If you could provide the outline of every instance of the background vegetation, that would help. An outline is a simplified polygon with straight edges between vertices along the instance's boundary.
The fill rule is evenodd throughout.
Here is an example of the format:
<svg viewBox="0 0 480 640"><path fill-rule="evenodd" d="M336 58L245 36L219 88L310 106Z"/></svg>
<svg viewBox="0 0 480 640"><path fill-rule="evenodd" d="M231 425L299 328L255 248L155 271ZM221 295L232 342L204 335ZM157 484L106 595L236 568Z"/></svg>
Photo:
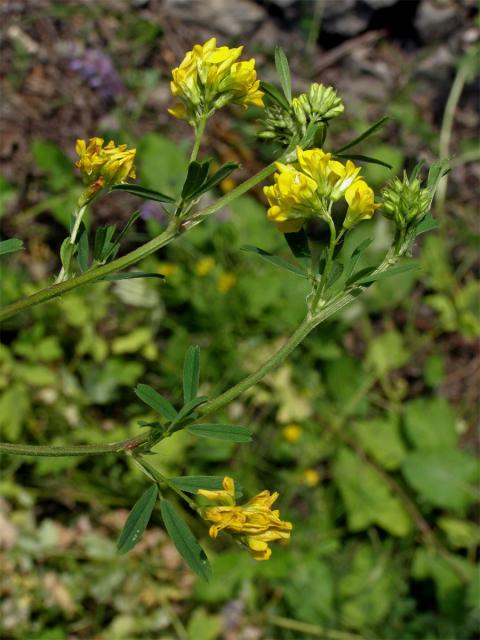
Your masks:
<svg viewBox="0 0 480 640"><path fill-rule="evenodd" d="M250 496L264 488L279 489L282 516L295 523L291 545L276 548L270 562L258 563L223 539L211 542L196 519L190 521L209 552L215 574L209 585L193 577L165 536L157 512L142 542L128 556L118 557L114 544L129 509L145 487L143 475L117 458L2 459L0 514L1 580L0 628L2 638L37 640L92 639L236 640L318 638L338 640L468 639L478 637L480 618L480 575L474 565L480 536L477 520L476 389L480 358L478 351L478 216L475 205L478 118L471 50L478 31L472 3L459 1L445 21L432 18L435 2L344 3L351 21L370 12L359 32L339 25L332 4L236 1L192 3L187 11L183 2L61 2L3 3L2 65L1 224L2 236L23 238L27 251L2 261L1 296L4 304L40 288L58 271L58 250L80 184L72 165L75 138L101 135L137 146L140 183L172 194L181 184L189 154L189 128L167 116L169 70L193 44L216 34L220 42L247 43L247 54L257 57L260 78L273 80L273 46L280 43L289 53L298 90L314 80L334 85L347 104L346 117L334 121L332 139L339 143L387 112L393 118L369 152L393 164L396 173L420 156L428 162L439 155L453 155L453 171L433 210L441 223L440 230L421 237L415 249L422 268L376 284L362 300L312 334L280 369L229 407L224 418L250 426L256 436L250 446L198 441L184 433L162 444L151 463L166 474L232 474ZM137 382L146 382L178 402L183 358L189 344L201 345L203 392L211 396L240 379L280 345L304 314L304 282L241 251L245 243L284 252L284 239L267 221L260 191L244 197L139 267L168 275L166 282L136 280L92 285L4 323L0 351L0 428L3 441L46 444L93 443L136 435L139 421L150 417L132 391ZM216 114L207 131L207 150L220 161L235 159L243 164L234 180L255 172L273 153L268 145L255 141L257 111ZM91 227L125 220L139 202L118 193L96 204ZM142 222L128 239L131 247L158 233L163 223L161 208L142 203ZM382 253L389 243L386 221L375 220L372 253ZM390 176L387 169L370 166L364 171L376 189ZM356 239L369 232L367 222L358 227Z"/></svg>

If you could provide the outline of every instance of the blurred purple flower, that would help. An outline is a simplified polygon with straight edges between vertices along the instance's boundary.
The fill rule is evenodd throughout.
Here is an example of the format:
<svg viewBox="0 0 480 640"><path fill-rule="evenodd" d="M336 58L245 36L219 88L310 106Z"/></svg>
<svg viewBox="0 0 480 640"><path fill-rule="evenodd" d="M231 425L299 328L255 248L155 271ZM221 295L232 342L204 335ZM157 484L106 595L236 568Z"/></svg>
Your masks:
<svg viewBox="0 0 480 640"><path fill-rule="evenodd" d="M142 218L145 220L153 219L163 224L167 223L169 219L162 207L158 202L152 201L145 201L140 205L139 210Z"/></svg>
<svg viewBox="0 0 480 640"><path fill-rule="evenodd" d="M90 87L98 91L101 96L107 98L113 98L122 93L124 89L124 85L109 56L100 50L93 49L85 52L84 54L73 59L70 63L69 68L78 72L83 79L87 81Z"/></svg>
<svg viewBox="0 0 480 640"><path fill-rule="evenodd" d="M227 222L231 219L232 215L232 213L230 209L226 208L221 208L215 215L216 220L223 223Z"/></svg>

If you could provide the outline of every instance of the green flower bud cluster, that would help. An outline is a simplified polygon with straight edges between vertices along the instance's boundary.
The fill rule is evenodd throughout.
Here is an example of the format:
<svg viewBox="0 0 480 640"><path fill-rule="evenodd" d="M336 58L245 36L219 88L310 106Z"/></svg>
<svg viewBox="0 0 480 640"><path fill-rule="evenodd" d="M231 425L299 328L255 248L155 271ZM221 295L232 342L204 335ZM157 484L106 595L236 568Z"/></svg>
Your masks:
<svg viewBox="0 0 480 640"><path fill-rule="evenodd" d="M264 129L259 135L260 138L267 140L273 140L287 147L293 136L298 134L297 126L292 114L279 106L275 104L266 109L265 113L265 117L263 121Z"/></svg>
<svg viewBox="0 0 480 640"><path fill-rule="evenodd" d="M409 226L414 222L416 224L420 222L429 211L431 203L431 193L429 189L422 188L420 180L416 178L409 180L405 172L402 181L397 177L392 179L382 192L382 212L384 216L395 221L396 225L401 228L405 228Z"/></svg>
<svg viewBox="0 0 480 640"><path fill-rule="evenodd" d="M313 83L310 87L307 93L303 94L292 100L292 108L295 118L302 128L304 133L309 123L325 122L343 113L344 109L343 102L332 87L325 87L323 84Z"/></svg>
<svg viewBox="0 0 480 640"><path fill-rule="evenodd" d="M310 86L308 92L292 99L291 104L288 109L276 104L267 109L264 121L264 129L258 136L264 139L272 139L286 146L294 140L298 142L303 138L310 124L322 124L344 112L344 104L332 87L326 87L322 84L315 83Z"/></svg>

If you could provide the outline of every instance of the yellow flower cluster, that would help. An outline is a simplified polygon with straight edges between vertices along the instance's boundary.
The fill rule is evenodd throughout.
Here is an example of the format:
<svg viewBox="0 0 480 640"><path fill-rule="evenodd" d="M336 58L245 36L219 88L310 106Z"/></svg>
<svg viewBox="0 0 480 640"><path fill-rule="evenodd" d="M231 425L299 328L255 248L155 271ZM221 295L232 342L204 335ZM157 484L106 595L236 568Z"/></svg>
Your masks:
<svg viewBox="0 0 480 640"><path fill-rule="evenodd" d="M259 89L260 83L256 75L254 58L248 61L237 62L243 50L242 46L232 49L226 46L216 47L216 38L212 38L202 45L195 45L192 50L188 52L179 66L172 71L171 91L173 95L179 98L179 102L169 110L170 114L177 118L186 120L194 126L202 115L207 115L228 103L234 103L246 107L252 105L263 107L263 92Z"/></svg>
<svg viewBox="0 0 480 640"><path fill-rule="evenodd" d="M275 184L263 188L270 206L267 213L268 219L275 222L280 231L285 233L298 231L309 217L328 217L331 204L344 197L348 205L348 210L343 224L346 229L364 219L371 218L378 205L374 203L374 192L358 175L362 169L349 160L345 164L332 159L332 154L319 149L314 149L305 151L297 147L297 163L288 165L277 162L276 167L278 172L274 174Z"/></svg>
<svg viewBox="0 0 480 640"><path fill-rule="evenodd" d="M104 139L97 137L89 139L88 145L84 139L77 139L75 148L79 158L75 166L79 168L85 183L89 185L90 195L106 186L110 186L123 183L130 178L134 179L136 176L134 162L137 149L128 149L126 144L116 146L112 140L104 147Z"/></svg>
<svg viewBox="0 0 480 640"><path fill-rule="evenodd" d="M202 517L212 523L208 534L215 539L221 530L225 530L237 536L242 543L247 546L254 559L259 560L268 560L272 554L268 543L278 540L289 540L292 527L292 523L280 520L279 511L270 509L278 497L278 493L271 494L266 490L260 493L244 505L236 505L234 480L227 476L223 480L223 490L214 491L204 490L197 490L199 494L221 505L202 508Z"/></svg>

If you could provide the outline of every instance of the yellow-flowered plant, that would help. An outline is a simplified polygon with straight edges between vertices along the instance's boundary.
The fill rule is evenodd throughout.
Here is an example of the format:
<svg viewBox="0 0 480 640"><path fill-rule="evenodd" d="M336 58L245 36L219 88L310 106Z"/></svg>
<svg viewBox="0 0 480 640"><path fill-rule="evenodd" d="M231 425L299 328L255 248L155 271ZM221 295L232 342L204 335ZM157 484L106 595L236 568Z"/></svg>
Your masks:
<svg viewBox="0 0 480 640"><path fill-rule="evenodd" d="M135 178L135 150L98 137L76 141L77 165L86 187L71 218L70 233L60 248L62 267L55 284L0 310L0 320L98 280L163 275L169 277L184 273L176 264L164 263L153 274L120 272L155 252L275 173L273 184L263 188L269 205L267 216L284 234L295 263L255 247L246 247L266 259L271 265L294 272L312 285L306 300L306 316L288 340L253 373L213 399L198 395L200 367L198 346L187 349L183 374L183 403L178 408L147 384L139 384L134 392L153 414L149 422L139 421L143 432L120 442L59 447L0 443L0 453L40 456L117 454L130 456L151 483L131 511L117 544L120 552L129 551L140 538L158 499L166 530L191 568L208 580L209 561L191 531L164 494L172 490L207 522L212 539L225 530L247 548L256 561L270 558L272 542L288 542L293 524L280 519L279 511L271 508L279 496L264 490L243 505L236 502L234 480L226 475L219 490L218 478L195 476L169 479L148 463L148 454L181 429L203 438L216 437L236 443L248 442L253 436L247 428L236 425L203 423L205 417L220 410L276 368L310 332L366 289L375 279L395 274L393 265L408 254L416 235L432 227L432 221L426 219L436 187L448 166L439 162L430 169L427 187L423 187L416 167L411 176L393 180L382 193L381 204L385 217L395 223L392 244L384 259L376 266L356 270L356 263L369 240L342 254L342 240L358 222L370 219L378 207L374 192L360 175L362 169L338 149L336 153L323 150L330 121L344 112L344 104L333 88L314 83L303 95L292 96L288 62L284 53L277 48L275 58L283 92L257 79L254 59L239 62L243 47L217 46L214 37L202 45L196 44L172 73L171 91L178 101L169 113L190 123L196 131L189 164L180 194L169 195L128 181ZM212 172L211 160L197 161L206 121L218 109L228 104L264 106L264 97L268 104L260 135L277 146L276 162L237 186L229 176L238 165L230 161ZM123 229L117 233L115 225L96 229L94 239L82 219L88 206L115 189L161 203L169 220L164 231L141 246L117 259L122 239L140 214L134 212ZM227 294L237 282L237 276L219 264L216 293ZM194 277L205 277L218 268L213 256L200 259L194 269ZM201 197L218 186L228 192L217 201L203 208L198 204ZM322 476L313 466L300 475L303 484L311 488L322 482ZM299 441L303 430L298 425L290 424L282 429L283 438L292 445ZM382 125L381 121L342 148L344 152L365 139ZM212 504L201 506L186 493L195 493ZM152 358L157 350L152 343Z"/></svg>
<svg viewBox="0 0 480 640"><path fill-rule="evenodd" d="M216 47L216 38L212 38L202 45L196 45L187 54L179 66L172 71L171 92L179 100L168 112L175 117L187 121L193 126L197 126L200 120L210 116L213 112L229 103L237 104L246 108L250 105L263 107L263 93L260 89L260 83L256 75L254 58L247 61L237 61L243 50L243 46L232 49L226 46Z"/></svg>
<svg viewBox="0 0 480 640"><path fill-rule="evenodd" d="M281 520L279 511L270 508L280 495L276 492L272 494L266 489L243 505L236 505L234 480L229 477L225 477L222 484L223 490L212 491L199 489L197 493L211 501L219 503L215 506L209 506L201 509L202 517L211 523L209 534L212 538L216 538L223 529L235 536L241 543L247 547L255 560L266 560L270 558L272 552L269 543L277 541L289 541L293 524Z"/></svg>

